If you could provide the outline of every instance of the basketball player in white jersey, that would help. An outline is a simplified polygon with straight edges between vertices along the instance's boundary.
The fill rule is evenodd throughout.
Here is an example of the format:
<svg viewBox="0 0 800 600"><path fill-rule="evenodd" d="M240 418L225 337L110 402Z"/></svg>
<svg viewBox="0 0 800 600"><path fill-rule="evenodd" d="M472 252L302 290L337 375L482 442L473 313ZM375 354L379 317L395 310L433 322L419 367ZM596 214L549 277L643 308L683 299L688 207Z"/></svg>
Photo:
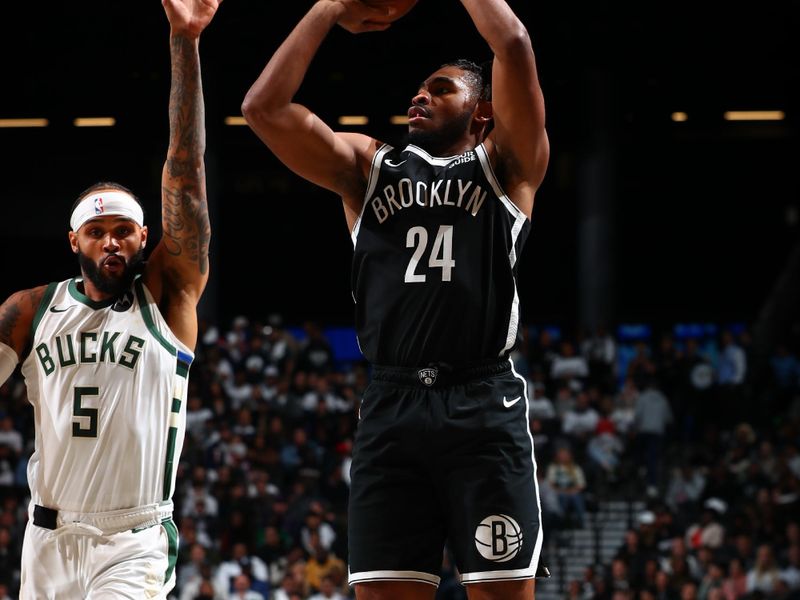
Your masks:
<svg viewBox="0 0 800 600"><path fill-rule="evenodd" d="M293 100L322 41L337 23L353 32L383 30L393 14L355 0L318 0L279 48L246 96L242 110L251 127L282 162L299 175L340 195L354 246L352 277L359 344L372 366L372 380L363 396L354 446L348 524L350 582L359 600L432 600L436 595L445 541L451 549L470 600L520 600L533 598L535 576L547 576L540 559L542 534L532 437L528 428L526 383L514 371L508 357L518 335L517 258L528 235L535 194L545 174L550 149L544 126L544 105L529 34L505 0L464 0L460 2L494 55L490 87L479 65L463 60L446 64L428 76L410 98L408 144L395 148L360 133L335 132L311 111Z"/></svg>
<svg viewBox="0 0 800 600"><path fill-rule="evenodd" d="M73 207L70 220L69 242L80 263L82 276L13 294L0 308L0 383L7 379L20 361L35 416L35 449L27 469L32 498L23 546L20 597L27 600L60 599L165 598L175 581L177 530L171 519L175 470L184 435L186 383L198 329L196 307L207 281L210 231L204 169L205 128L198 45L201 33L214 16L220 0L162 0L170 24L171 86L169 105L170 140L162 177L162 237L145 265L141 257L150 237L139 202L128 189L113 183L98 183L83 193Z"/></svg>

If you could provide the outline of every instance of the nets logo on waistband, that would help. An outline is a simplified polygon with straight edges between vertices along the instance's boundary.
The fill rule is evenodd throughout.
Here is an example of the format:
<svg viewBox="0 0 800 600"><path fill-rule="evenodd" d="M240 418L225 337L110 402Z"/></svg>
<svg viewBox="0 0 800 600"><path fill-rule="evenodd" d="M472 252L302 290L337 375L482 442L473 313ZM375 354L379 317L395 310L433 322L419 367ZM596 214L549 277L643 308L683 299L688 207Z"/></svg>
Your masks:
<svg viewBox="0 0 800 600"><path fill-rule="evenodd" d="M475 540L476 548L483 558L495 562L506 562L514 558L519 552L522 546L522 532L517 522L508 515L492 515L485 518L478 526L475 533Z"/></svg>
<svg viewBox="0 0 800 600"><path fill-rule="evenodd" d="M96 198L94 201L94 206L95 214L103 214L104 212L103 199L101 198Z"/></svg>
<svg viewBox="0 0 800 600"><path fill-rule="evenodd" d="M427 386L431 386L435 383L438 373L438 369L432 368L428 368L424 369L420 369L418 372L418 376L421 382L422 383Z"/></svg>

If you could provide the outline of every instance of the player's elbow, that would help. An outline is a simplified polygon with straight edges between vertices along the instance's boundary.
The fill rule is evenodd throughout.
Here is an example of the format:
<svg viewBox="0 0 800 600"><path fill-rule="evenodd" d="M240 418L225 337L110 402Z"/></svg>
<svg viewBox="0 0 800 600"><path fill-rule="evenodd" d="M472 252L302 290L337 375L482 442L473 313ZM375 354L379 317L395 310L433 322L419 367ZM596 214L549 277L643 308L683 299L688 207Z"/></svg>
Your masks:
<svg viewBox="0 0 800 600"><path fill-rule="evenodd" d="M501 42L493 47L494 54L500 58L508 58L512 59L519 56L523 53L532 53L532 44L528 32L521 23L517 23L517 25L509 30L503 38Z"/></svg>
<svg viewBox="0 0 800 600"><path fill-rule="evenodd" d="M241 108L242 114L247 122L251 127L268 125L280 111L279 103L274 99L262 93L256 93L252 88L246 95L242 103Z"/></svg>

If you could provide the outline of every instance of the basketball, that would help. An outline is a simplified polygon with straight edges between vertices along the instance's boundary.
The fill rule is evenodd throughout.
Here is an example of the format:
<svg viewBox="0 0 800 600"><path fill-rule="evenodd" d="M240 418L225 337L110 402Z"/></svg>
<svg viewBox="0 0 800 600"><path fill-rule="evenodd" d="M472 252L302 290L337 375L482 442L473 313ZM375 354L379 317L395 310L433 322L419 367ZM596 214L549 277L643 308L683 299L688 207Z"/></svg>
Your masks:
<svg viewBox="0 0 800 600"><path fill-rule="evenodd" d="M393 22L407 14L414 6L418 0L361 0L363 3L373 7L386 7L393 8L395 11L391 15L384 19L376 19L377 22Z"/></svg>

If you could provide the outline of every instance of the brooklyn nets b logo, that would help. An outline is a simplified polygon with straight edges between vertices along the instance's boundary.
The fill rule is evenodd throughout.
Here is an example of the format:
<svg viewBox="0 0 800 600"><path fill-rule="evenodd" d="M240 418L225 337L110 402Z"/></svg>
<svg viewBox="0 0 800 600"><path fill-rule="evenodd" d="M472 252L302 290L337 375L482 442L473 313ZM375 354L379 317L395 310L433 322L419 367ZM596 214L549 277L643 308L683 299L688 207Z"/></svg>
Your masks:
<svg viewBox="0 0 800 600"><path fill-rule="evenodd" d="M518 554L522 546L522 532L516 521L507 515L491 515L483 520L478 526L475 533L475 541L478 552L486 559L495 562L507 562Z"/></svg>

